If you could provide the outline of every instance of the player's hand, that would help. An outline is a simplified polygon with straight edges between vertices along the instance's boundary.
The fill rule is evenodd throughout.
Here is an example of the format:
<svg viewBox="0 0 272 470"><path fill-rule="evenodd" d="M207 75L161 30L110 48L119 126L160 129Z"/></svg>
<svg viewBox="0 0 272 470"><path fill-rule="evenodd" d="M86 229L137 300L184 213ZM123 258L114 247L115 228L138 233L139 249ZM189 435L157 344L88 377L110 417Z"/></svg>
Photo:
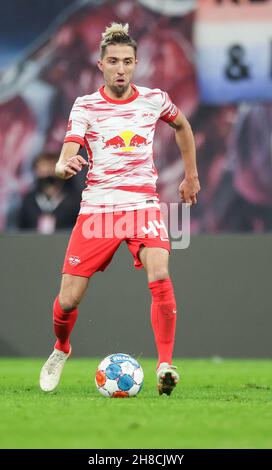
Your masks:
<svg viewBox="0 0 272 470"><path fill-rule="evenodd" d="M88 164L85 159L81 156L79 155L75 155L77 156L70 157L66 162L64 165L63 169L65 173L65 179L67 179L75 175L82 170L82 168Z"/></svg>
<svg viewBox="0 0 272 470"><path fill-rule="evenodd" d="M185 177L185 178L181 183L179 187L179 192L181 200L186 203L190 205L190 206L197 203L197 195L201 188L200 185L198 177L194 176L196 177Z"/></svg>

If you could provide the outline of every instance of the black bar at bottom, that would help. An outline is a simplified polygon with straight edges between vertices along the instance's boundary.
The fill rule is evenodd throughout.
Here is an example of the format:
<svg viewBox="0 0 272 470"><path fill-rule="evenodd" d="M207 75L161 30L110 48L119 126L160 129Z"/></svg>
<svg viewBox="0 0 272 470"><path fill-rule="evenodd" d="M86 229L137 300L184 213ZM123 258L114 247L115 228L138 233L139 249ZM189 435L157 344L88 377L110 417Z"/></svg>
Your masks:
<svg viewBox="0 0 272 470"><path fill-rule="evenodd" d="M272 450L268 449L224 449L220 450L202 449L114 449L33 449L2 449L0 452L0 458L1 464L4 462L11 464L36 464L44 465L53 464L74 464L92 467L94 465L108 465L114 468L122 468L126 465L155 465L162 468L174 465L177 466L194 464L199 468L203 465L207 464L211 466L214 464L218 468L223 465L239 463L247 464L262 463L266 460L272 461Z"/></svg>

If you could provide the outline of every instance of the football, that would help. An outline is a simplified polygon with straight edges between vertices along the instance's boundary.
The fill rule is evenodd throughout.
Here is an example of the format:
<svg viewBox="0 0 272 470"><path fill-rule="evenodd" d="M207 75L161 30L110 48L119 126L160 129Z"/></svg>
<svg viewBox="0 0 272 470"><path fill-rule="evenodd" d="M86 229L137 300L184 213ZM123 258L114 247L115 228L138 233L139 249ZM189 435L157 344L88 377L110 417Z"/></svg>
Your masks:
<svg viewBox="0 0 272 470"><path fill-rule="evenodd" d="M108 356L104 359L102 361L97 368L95 379L96 386L100 393L106 397L117 398L134 397L139 393L142 387L144 376L143 371L139 363L134 358L127 354L119 353Z"/></svg>

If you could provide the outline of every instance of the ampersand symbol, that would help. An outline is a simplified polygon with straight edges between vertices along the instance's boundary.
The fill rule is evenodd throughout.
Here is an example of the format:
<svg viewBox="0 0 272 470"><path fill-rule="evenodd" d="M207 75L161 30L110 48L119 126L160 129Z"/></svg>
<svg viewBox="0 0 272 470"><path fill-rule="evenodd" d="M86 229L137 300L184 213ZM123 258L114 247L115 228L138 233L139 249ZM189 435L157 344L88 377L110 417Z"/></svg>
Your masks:
<svg viewBox="0 0 272 470"><path fill-rule="evenodd" d="M234 45L228 51L230 62L227 66L225 70L225 75L231 80L239 80L243 79L250 78L249 69L249 67L243 63L245 52L243 47L239 45Z"/></svg>

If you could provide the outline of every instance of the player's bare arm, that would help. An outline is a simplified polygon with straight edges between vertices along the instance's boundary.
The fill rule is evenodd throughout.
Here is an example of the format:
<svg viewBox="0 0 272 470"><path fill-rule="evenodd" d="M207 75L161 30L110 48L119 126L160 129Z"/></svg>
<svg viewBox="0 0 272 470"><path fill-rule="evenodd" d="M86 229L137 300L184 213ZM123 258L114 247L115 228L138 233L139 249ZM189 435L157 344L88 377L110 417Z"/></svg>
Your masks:
<svg viewBox="0 0 272 470"><path fill-rule="evenodd" d="M197 204L197 194L200 190L196 160L196 152L194 138L190 124L183 114L179 110L179 112L175 120L169 123L176 131L176 141L183 158L185 171L185 177L179 187L179 193L182 201L191 204Z"/></svg>
<svg viewBox="0 0 272 470"><path fill-rule="evenodd" d="M80 147L80 144L73 142L64 143L61 152L60 157L56 165L56 169L55 171L57 176L62 179L68 179L75 175L80 171L81 171L83 167L87 165L86 161L81 155L77 155Z"/></svg>

